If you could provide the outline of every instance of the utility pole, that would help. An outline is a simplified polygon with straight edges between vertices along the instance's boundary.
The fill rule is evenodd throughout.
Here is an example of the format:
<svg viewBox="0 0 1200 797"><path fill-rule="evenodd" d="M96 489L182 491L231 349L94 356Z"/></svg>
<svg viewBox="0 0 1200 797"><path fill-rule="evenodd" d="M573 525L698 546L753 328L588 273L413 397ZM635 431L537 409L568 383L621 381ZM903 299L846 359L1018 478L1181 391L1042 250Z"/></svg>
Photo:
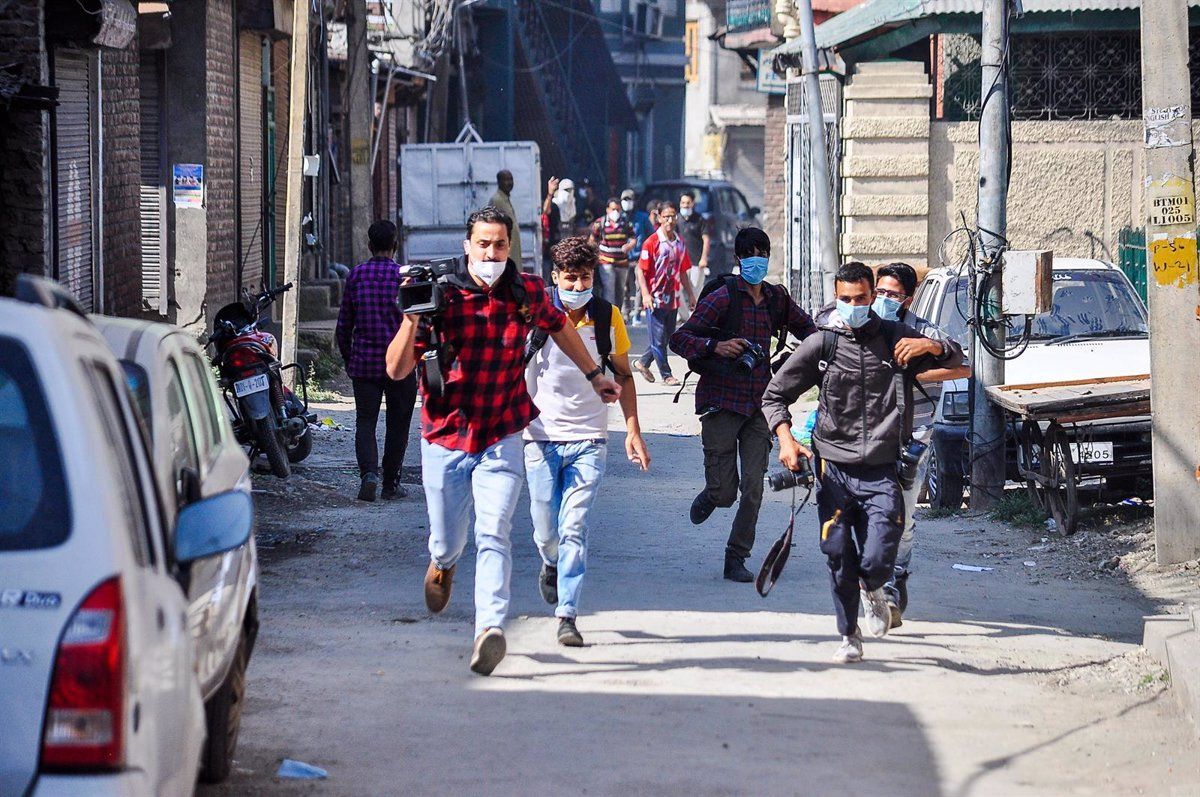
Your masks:
<svg viewBox="0 0 1200 797"><path fill-rule="evenodd" d="M299 265L302 234L301 230L304 132L307 97L308 58L310 46L309 33L309 2L298 0L293 5L292 36L290 52L290 72L284 227L284 284L293 283L293 288L284 294L281 327L280 355L282 363L293 363L296 359L298 328L298 295L300 291ZM285 379L294 379L295 369L288 369Z"/></svg>
<svg viewBox="0 0 1200 797"><path fill-rule="evenodd" d="M1200 307L1198 303L1197 242L1192 160L1193 156L1192 115L1188 75L1188 9L1186 0L1143 0L1141 11L1142 81L1146 174L1144 202L1146 228L1151 360L1152 448L1155 507L1154 512L1157 561L1163 565L1200 558L1200 531L1195 522L1200 503L1200 393L1195 352L1200 351Z"/></svg>
<svg viewBox="0 0 1200 797"><path fill-rule="evenodd" d="M350 149L350 217L351 237L350 244L351 262L361 262L367 246L367 230L374 218L373 186L371 168L371 136L374 113L373 85L367 38L367 0L350 0L346 5L347 41L347 95Z"/></svg>
<svg viewBox="0 0 1200 797"><path fill-rule="evenodd" d="M833 301L835 294L834 280L839 263L838 246L831 191L829 161L818 67L814 17L811 0L799 0L796 4L799 19L801 44L802 74L809 120L809 139L812 162L811 182L816 203L822 279L822 304Z"/></svg>
<svg viewBox="0 0 1200 797"><path fill-rule="evenodd" d="M971 509L988 509L1001 498L1005 482L1005 422L1002 410L989 400L986 387L1004 384L1004 360L993 356L982 345L980 338L986 333L999 351L1004 348L1004 326L1000 322L1002 253L1006 230L1010 132L1010 96L1005 62L1008 49L1010 0L985 0L982 17L981 118L979 128L979 180L978 193L979 263L991 265L991 275L980 275L975 290L988 292L985 312L989 317L976 319L971 359L973 367L973 437L969 441L970 462Z"/></svg>

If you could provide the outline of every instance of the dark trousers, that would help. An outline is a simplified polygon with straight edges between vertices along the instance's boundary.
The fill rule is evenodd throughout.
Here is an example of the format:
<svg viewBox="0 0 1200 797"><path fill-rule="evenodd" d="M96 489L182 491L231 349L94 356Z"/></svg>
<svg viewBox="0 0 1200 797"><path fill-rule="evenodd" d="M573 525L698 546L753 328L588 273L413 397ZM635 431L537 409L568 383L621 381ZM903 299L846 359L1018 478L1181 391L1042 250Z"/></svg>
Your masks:
<svg viewBox="0 0 1200 797"><path fill-rule="evenodd" d="M657 363L660 374L664 379L669 378L672 374L668 360L668 342L675 331L678 309L657 308L652 310L648 315L648 328L650 340L649 348L640 359L641 364L648 368L652 361Z"/></svg>
<svg viewBox="0 0 1200 797"><path fill-rule="evenodd" d="M818 462L817 505L821 524L820 547L827 557L839 633L845 636L852 635L857 627L860 599L860 584L869 591L882 587L892 575L899 542L904 526L904 503L895 465L841 465L822 459Z"/></svg>
<svg viewBox="0 0 1200 797"><path fill-rule="evenodd" d="M764 416L758 411L749 417L727 410L717 410L701 417L707 497L718 507L731 507L740 492L740 500L726 548L726 555L744 561L750 554L755 540L757 523L763 496L763 483L772 444L770 431ZM741 466L740 475L738 467L739 456Z"/></svg>
<svg viewBox="0 0 1200 797"><path fill-rule="evenodd" d="M385 435L382 478L385 483L398 480L407 446L410 423L414 409L417 389L415 373L399 381L386 378L352 378L356 412L355 449L360 476L370 472L379 473L378 447L376 437L376 429L382 401L386 400Z"/></svg>

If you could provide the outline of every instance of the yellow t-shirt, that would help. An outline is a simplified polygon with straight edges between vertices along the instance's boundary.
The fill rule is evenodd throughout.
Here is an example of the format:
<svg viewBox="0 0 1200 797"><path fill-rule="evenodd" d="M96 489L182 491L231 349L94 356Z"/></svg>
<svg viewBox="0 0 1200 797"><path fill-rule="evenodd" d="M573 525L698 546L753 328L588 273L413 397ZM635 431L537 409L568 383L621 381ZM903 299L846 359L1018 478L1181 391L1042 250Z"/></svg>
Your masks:
<svg viewBox="0 0 1200 797"><path fill-rule="evenodd" d="M557 442L607 439L609 406L603 402L575 363L570 360L552 340L548 341L527 366L526 376L529 393L540 412L523 434L526 440ZM627 354L632 346L620 312L613 306L610 327L613 356ZM585 314L575 326L594 361L600 366L600 356L596 341L594 321Z"/></svg>

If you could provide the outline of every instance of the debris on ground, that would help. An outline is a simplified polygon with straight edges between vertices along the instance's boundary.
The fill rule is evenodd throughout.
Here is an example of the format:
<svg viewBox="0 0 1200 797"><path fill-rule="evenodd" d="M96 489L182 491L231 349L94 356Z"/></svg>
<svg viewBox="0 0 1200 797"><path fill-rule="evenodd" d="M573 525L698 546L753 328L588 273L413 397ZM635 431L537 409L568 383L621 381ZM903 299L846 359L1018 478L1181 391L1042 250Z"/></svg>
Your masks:
<svg viewBox="0 0 1200 797"><path fill-rule="evenodd" d="M291 759L284 759L275 775L280 778L303 779L324 779L328 777L327 771L319 767Z"/></svg>

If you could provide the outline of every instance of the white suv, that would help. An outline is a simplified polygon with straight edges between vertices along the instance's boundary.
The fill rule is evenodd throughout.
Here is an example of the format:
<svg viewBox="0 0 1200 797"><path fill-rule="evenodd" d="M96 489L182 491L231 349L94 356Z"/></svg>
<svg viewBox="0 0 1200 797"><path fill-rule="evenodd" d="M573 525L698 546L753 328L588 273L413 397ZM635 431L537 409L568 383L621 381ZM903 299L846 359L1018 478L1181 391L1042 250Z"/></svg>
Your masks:
<svg viewBox="0 0 1200 797"><path fill-rule="evenodd" d="M64 794L189 795L194 789L204 737L204 712L188 618L188 602L179 581L189 564L244 546L252 531L253 507L246 492L234 491L196 501L171 518L159 488L122 370L103 340L62 289L46 280L23 277L18 284L18 300L0 299L0 726L0 794Z"/></svg>

